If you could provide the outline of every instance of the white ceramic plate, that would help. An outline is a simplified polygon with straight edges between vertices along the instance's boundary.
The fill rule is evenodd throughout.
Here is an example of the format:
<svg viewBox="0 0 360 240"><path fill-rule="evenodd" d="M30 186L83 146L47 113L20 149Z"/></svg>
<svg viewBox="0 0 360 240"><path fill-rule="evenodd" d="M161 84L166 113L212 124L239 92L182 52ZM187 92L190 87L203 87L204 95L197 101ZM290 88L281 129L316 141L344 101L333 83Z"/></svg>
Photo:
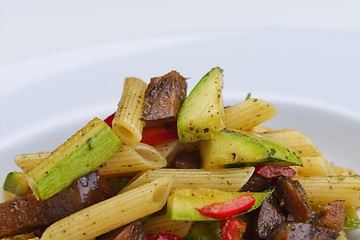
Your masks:
<svg viewBox="0 0 360 240"><path fill-rule="evenodd" d="M327 158L337 164L353 168L359 172L357 139L360 134L360 98L357 94L360 85L360 73L357 65L360 61L360 49L357 45L360 40L360 33L321 32L298 30L260 29L238 29L224 32L191 34L187 36L167 36L130 42L123 42L49 55L10 65L0 66L0 107L1 111L0 130L1 183L9 171L17 170L13 160L14 154L41 151L50 151L60 144L94 116L105 117L114 111L121 94L123 78L130 75L139 77L147 81L153 76L159 76L175 69L185 76L193 78L189 81L189 89L211 68L218 65L224 69L224 96L227 104L241 101L250 91L253 96L272 102L279 108L279 114L266 125L276 128L295 128L307 134L320 148ZM356 232L352 239L360 237Z"/></svg>

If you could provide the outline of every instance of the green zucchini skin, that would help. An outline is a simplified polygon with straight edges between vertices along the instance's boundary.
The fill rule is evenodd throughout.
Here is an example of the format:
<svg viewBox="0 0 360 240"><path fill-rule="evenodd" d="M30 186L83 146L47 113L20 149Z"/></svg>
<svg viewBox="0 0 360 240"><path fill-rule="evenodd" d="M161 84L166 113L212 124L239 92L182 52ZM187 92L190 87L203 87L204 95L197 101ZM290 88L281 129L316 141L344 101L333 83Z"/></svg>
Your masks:
<svg viewBox="0 0 360 240"><path fill-rule="evenodd" d="M223 70L219 67L215 67L202 77L202 78L192 90L184 102L179 113L177 123L178 133L180 141L185 142L194 142L205 139L211 138L213 134L223 129L224 127L224 107L222 94L223 82Z"/></svg>
<svg viewBox="0 0 360 240"><path fill-rule="evenodd" d="M167 204L167 214L168 218L172 220L189 221L208 221L219 220L212 218L208 217L201 214L195 208L201 208L207 205L218 202L224 202L238 197L243 194L251 194L256 200L254 205L248 210L240 214L247 213L254 210L260 206L266 198L271 195L272 191L258 192L231 192L214 189L206 188L178 188L173 190L169 197Z"/></svg>
<svg viewBox="0 0 360 240"><path fill-rule="evenodd" d="M6 191L16 195L17 196L24 196L32 192L29 186L26 178L26 174L22 172L9 172L6 177L3 185L3 189Z"/></svg>
<svg viewBox="0 0 360 240"><path fill-rule="evenodd" d="M239 130L231 130L225 129L213 135L213 138L200 142L200 150L203 168L208 168L238 167L250 165L253 166L263 164L273 164L293 166L302 166L302 160L292 151L282 145L269 140L256 134Z"/></svg>
<svg viewBox="0 0 360 240"><path fill-rule="evenodd" d="M93 118L88 124L73 135L64 143L56 149L45 159L27 173L28 183L39 200L45 200L69 186L74 180L94 170L117 152L122 145L121 141L109 126L104 122L97 118Z"/></svg>

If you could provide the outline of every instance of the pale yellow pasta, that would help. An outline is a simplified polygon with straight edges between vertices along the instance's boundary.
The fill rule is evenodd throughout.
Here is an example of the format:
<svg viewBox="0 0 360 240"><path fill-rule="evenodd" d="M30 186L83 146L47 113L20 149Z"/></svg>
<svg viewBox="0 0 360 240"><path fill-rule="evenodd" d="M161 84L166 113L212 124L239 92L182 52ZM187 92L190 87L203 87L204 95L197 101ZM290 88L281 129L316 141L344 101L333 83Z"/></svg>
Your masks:
<svg viewBox="0 0 360 240"><path fill-rule="evenodd" d="M189 188L187 187L196 188L206 188L210 187L226 191L238 191L250 178L254 171L254 167L246 167L242 168L216 169L158 169L148 170L142 173L137 176L126 186L121 191L126 191L133 188L156 179L163 177L168 177L174 179L174 188L182 188L180 187Z"/></svg>
<svg viewBox="0 0 360 240"><path fill-rule="evenodd" d="M352 169L344 167L336 166L332 164L329 166L332 167L334 172L335 172L335 175L340 176L353 176L358 174Z"/></svg>
<svg viewBox="0 0 360 240"><path fill-rule="evenodd" d="M179 140L175 140L173 141L161 144L154 145L154 148L158 150L161 155L166 158L169 166L173 161L180 148L180 142Z"/></svg>
<svg viewBox="0 0 360 240"><path fill-rule="evenodd" d="M314 175L317 176L331 176L335 175L334 169L333 168L325 158L321 156L317 156L319 157L302 157L303 165L302 167L298 166L293 167L297 170L297 171L299 175L308 176Z"/></svg>
<svg viewBox="0 0 360 240"><path fill-rule="evenodd" d="M249 130L249 131L260 134L263 133L270 132L268 131L273 131L273 129L260 125L256 125L258 126L255 126Z"/></svg>
<svg viewBox="0 0 360 240"><path fill-rule="evenodd" d="M320 156L322 155L320 151L310 139L302 133L296 130L284 129L282 130L269 131L262 133L261 134L261 135L273 141L281 144L285 146L296 153L299 157L315 157Z"/></svg>
<svg viewBox="0 0 360 240"><path fill-rule="evenodd" d="M156 233L165 232L169 233L174 234L180 237L185 237L188 233L191 227L192 223L191 221L179 221L169 220L165 213L160 215L154 216L149 218L142 222L142 223L145 233Z"/></svg>
<svg viewBox="0 0 360 240"><path fill-rule="evenodd" d="M50 155L50 152L36 152L38 153L19 154L15 156L15 162L18 167L22 169L22 171L26 173L30 170L35 166L37 165L44 159Z"/></svg>
<svg viewBox="0 0 360 240"><path fill-rule="evenodd" d="M143 143L139 143L133 147L125 146L127 145L122 146L118 152L114 156L107 160L103 165L98 168L99 174L105 176L122 175L128 173L134 173L148 169L161 168L167 166L167 160L161 155L159 151L153 147L149 145Z"/></svg>
<svg viewBox="0 0 360 240"><path fill-rule="evenodd" d="M345 200L345 206L352 206L357 208L360 207L360 176L329 176L325 177L319 176L297 176L295 179L299 181L302 186L305 190L310 201L314 205L326 205L330 202L336 200Z"/></svg>
<svg viewBox="0 0 360 240"><path fill-rule="evenodd" d="M275 106L265 101L258 99L248 99L232 106L225 108L225 127L229 129L242 130L249 130L254 127L270 119L277 114L277 110Z"/></svg>
<svg viewBox="0 0 360 240"><path fill-rule="evenodd" d="M166 203L167 199L172 187L172 181L168 178L161 178L138 187L96 204L82 210L62 219L56 222L46 229L41 238L42 239L62 240L65 239L91 239L105 233L155 212L161 209Z"/></svg>
<svg viewBox="0 0 360 240"><path fill-rule="evenodd" d="M116 133L125 145L133 146L138 143L139 143L142 137L142 131L144 126L144 122L140 119L142 115L144 102L145 92L148 84L137 78L126 78L125 81L122 96L120 101L112 123L112 127L115 133Z"/></svg>
<svg viewBox="0 0 360 240"><path fill-rule="evenodd" d="M97 169L102 176L127 175L127 173L134 173L148 169L159 168L165 167L167 164L167 160L162 156L158 150L151 146L143 143L139 143L133 147L123 145L120 149L114 156L107 160ZM30 170L44 159L51 153L48 152L43 152L39 153L34 153L17 155L15 159L16 164L25 172Z"/></svg>
<svg viewBox="0 0 360 240"><path fill-rule="evenodd" d="M347 239L345 231L340 231L339 234L339 238L338 236L337 240L347 240Z"/></svg>

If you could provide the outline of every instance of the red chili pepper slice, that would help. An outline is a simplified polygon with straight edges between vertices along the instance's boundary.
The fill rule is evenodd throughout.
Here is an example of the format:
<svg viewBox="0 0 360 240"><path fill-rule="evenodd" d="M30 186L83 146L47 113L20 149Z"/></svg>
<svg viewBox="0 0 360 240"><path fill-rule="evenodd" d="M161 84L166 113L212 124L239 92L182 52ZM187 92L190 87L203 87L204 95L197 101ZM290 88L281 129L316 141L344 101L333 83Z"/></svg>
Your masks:
<svg viewBox="0 0 360 240"><path fill-rule="evenodd" d="M291 178L295 176L297 172L295 170L288 166L284 166L272 165L269 164L265 165L259 165L255 167L255 172L263 177L268 178L272 178L281 176L285 176Z"/></svg>
<svg viewBox="0 0 360 240"><path fill-rule="evenodd" d="M157 234L149 233L145 235L146 239L147 240L181 240L181 238L176 235L168 233L160 232L162 233Z"/></svg>
<svg viewBox="0 0 360 240"><path fill-rule="evenodd" d="M108 124L108 126L112 128L112 122L114 118L115 114L116 113L114 113L110 115L103 121Z"/></svg>
<svg viewBox="0 0 360 240"><path fill-rule="evenodd" d="M243 236L246 230L247 224L243 221L235 217L231 218L223 219L221 222L221 229L222 239L225 240L242 240L243 238Z"/></svg>
<svg viewBox="0 0 360 240"><path fill-rule="evenodd" d="M177 126L176 122L172 122L170 123L166 123L162 125L146 128L143 129L141 142L146 144L153 145L165 143L174 140L178 139Z"/></svg>
<svg viewBox="0 0 360 240"><path fill-rule="evenodd" d="M256 200L251 194L243 194L243 195L225 202L219 202L211 204L197 210L201 214L208 217L214 218L221 219L235 215L247 210L252 207Z"/></svg>

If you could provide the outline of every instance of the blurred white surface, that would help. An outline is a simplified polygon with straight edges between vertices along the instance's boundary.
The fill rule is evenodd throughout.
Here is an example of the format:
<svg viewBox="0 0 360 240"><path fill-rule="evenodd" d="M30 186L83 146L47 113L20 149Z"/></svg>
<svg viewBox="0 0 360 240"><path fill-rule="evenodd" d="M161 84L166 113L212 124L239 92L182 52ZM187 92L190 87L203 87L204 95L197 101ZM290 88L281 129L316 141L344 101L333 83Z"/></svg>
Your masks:
<svg viewBox="0 0 360 240"><path fill-rule="evenodd" d="M224 1L208 0L196 1L186 0L179 2L162 0L144 1L119 1L111 0L107 1L79 0L48 1L44 0L22 1L10 1L0 0L0 63L5 64L44 54L122 41L184 33L195 33L199 31L215 31L230 28L281 28L329 31L360 31L359 1L314 0L292 1L281 0L267 1L246 1L232 0Z"/></svg>

